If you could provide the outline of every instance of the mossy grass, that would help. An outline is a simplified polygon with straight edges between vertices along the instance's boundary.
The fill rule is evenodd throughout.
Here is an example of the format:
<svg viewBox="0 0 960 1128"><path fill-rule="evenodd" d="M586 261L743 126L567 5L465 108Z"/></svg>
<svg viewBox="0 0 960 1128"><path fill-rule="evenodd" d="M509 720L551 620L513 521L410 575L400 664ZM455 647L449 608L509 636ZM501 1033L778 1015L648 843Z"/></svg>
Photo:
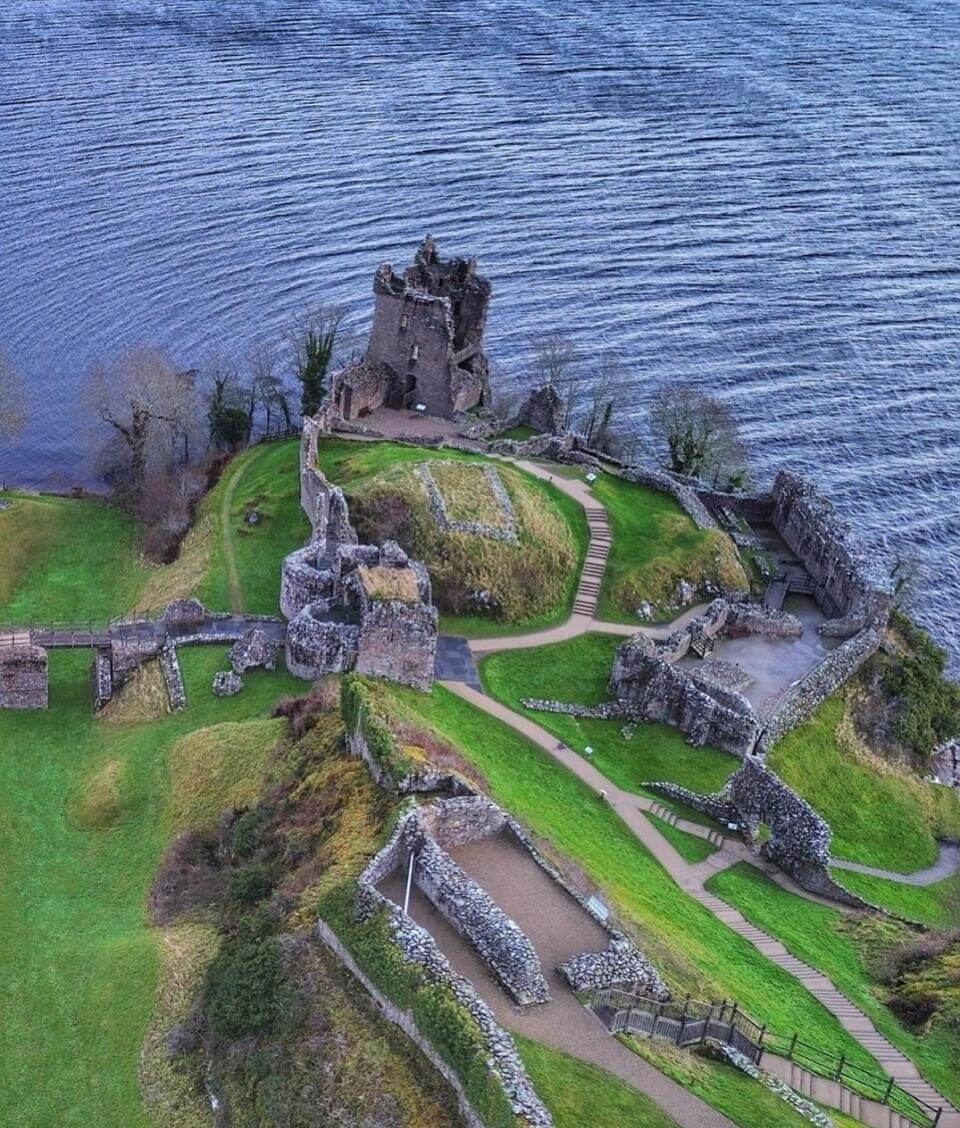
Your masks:
<svg viewBox="0 0 960 1128"><path fill-rule="evenodd" d="M651 823L688 863L695 864L705 860L717 852L717 846L705 839L685 831L647 812L646 816Z"/></svg>
<svg viewBox="0 0 960 1128"><path fill-rule="evenodd" d="M832 851L835 856L907 874L933 864L938 854L937 837L960 838L960 798L955 791L929 783L907 770L874 755L856 739L843 694L836 695L823 704L810 720L790 732L772 751L767 764L812 805L830 825L833 832Z"/></svg>
<svg viewBox="0 0 960 1128"><path fill-rule="evenodd" d="M525 699L551 699L586 705L597 705L608 699L607 684L621 636L589 634L548 646L493 653L481 662L481 677L487 692L520 714L530 718L578 752L593 747L592 762L619 787L643 794L642 781L669 780L698 791L717 791L738 766L736 759L716 749L691 747L678 730L659 723L637 725L627 740L622 734L625 722L615 719L582 718L527 709L521 702Z"/></svg>
<svg viewBox="0 0 960 1128"><path fill-rule="evenodd" d="M13 503L0 513L0 625L61 622L104 624L111 618L127 610L136 599L152 570L141 562L137 524L115 507L102 500L27 495L5 492L0 497Z"/></svg>
<svg viewBox="0 0 960 1128"><path fill-rule="evenodd" d="M518 1036L514 1036L523 1061L538 1093L551 1112L557 1128L609 1128L613 1125L628 1125L632 1128L674 1128L675 1122L648 1097L606 1071L539 1042Z"/></svg>
<svg viewBox="0 0 960 1128"><path fill-rule="evenodd" d="M734 1067L661 1042L636 1038L622 1038L624 1042L638 1054L742 1128L803 1128L811 1123L773 1091ZM827 1109L835 1128L855 1128L858 1122Z"/></svg>
<svg viewBox="0 0 960 1128"><path fill-rule="evenodd" d="M960 922L960 874L954 874L942 880L926 886L911 885L838 868L833 869L833 875L840 883L872 904L905 919L940 928L956 927Z"/></svg>
<svg viewBox="0 0 960 1128"><path fill-rule="evenodd" d="M89 655L82 652L51 652L51 708L44 712L0 712L0 857L5 877L0 889L0 955L6 990L0 1049L7 1066L0 1081L0 1122L12 1124L62 1124L65 1108L73 1122L145 1125L137 1079L140 1048L152 1014L158 973L157 935L148 928L143 903L174 824L170 800L170 753L176 742L191 732L227 721L246 722L268 715L275 699L300 685L282 673L248 672L243 694L219 700L209 690L213 673L227 662L225 647L186 649L180 653L190 702L185 711L147 722L112 725L92 716L88 675Z"/></svg>
<svg viewBox="0 0 960 1128"><path fill-rule="evenodd" d="M747 590L749 582L733 543L727 535L717 530L700 530L672 496L603 472L593 484L593 493L606 509L612 530L613 540L603 579L599 604L599 618L614 622L637 623L636 609L644 602L650 603L661 618L676 614L676 607L666 613L680 580L686 580L697 586L705 580L723 587Z"/></svg>
<svg viewBox="0 0 960 1128"><path fill-rule="evenodd" d="M438 686L430 696L396 688L385 689L400 717L415 721L453 743L487 778L493 798L517 816L562 855L573 860L600 889L675 990L701 998L736 998L744 1009L779 1031L805 1030L829 1051L848 1054L849 1060L873 1065L871 1057L793 977L773 964L678 887L609 806L545 752L509 728Z"/></svg>
<svg viewBox="0 0 960 1128"><path fill-rule="evenodd" d="M908 1030L881 1001L881 986L871 978L866 962L876 930L885 929L901 934L899 925L865 921L860 926L852 925L848 915L786 892L748 864L741 863L712 877L707 884L709 890L739 910L749 921L781 941L791 953L825 974L847 997L868 1014L880 1032L915 1063L926 1078L955 1103L960 1100L960 1038L942 1022L921 1033ZM800 1035L811 1042L809 1035Z"/></svg>
<svg viewBox="0 0 960 1128"><path fill-rule="evenodd" d="M484 635L540 629L564 620L570 613L589 536L582 506L550 484L527 474L508 463L452 451L437 451L387 442L363 444L327 438L319 443L318 464L327 476L345 489L360 539L377 542L393 538L430 568L435 601L444 615L444 629L459 634ZM517 524L517 544L440 527L431 511L425 486L414 466L429 461L452 518L505 527L501 508L479 466L493 465L511 500ZM482 593L487 606L477 605L477 593Z"/></svg>

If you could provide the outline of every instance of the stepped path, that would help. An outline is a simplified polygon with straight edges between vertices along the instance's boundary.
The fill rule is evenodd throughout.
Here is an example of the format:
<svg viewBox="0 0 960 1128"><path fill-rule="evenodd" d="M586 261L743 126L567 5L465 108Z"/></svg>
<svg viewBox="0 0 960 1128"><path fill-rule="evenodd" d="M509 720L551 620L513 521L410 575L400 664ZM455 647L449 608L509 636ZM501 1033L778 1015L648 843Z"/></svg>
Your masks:
<svg viewBox="0 0 960 1128"><path fill-rule="evenodd" d="M553 486L577 501L585 509L590 539L570 617L558 626L527 634L471 640L470 647L476 654L541 646L563 641L591 632L631 636L641 632L655 638L662 639L704 611L706 604L695 605L668 625L656 627L605 622L597 617L602 578L612 542L612 535L606 511L585 480L564 478L544 466L525 460L510 459L505 456L492 456L510 462L534 477L550 482Z"/></svg>
<svg viewBox="0 0 960 1128"><path fill-rule="evenodd" d="M657 801L618 788L589 762L542 727L480 691L461 682L447 681L440 683L463 700L509 726L553 756L610 805L679 886L773 962L795 977L888 1072L902 1089L929 1104L943 1109L938 1128L960 1128L960 1112L921 1076L916 1066L878 1032L872 1021L825 976L791 954L781 942L751 924L739 912L703 888L713 874L745 859L762 869L770 879L787 890L836 909L838 905L801 889L778 869L749 852L745 846L699 824L681 818ZM694 607L666 627L645 627L604 623L596 618L602 575L611 544L610 527L604 509L585 482L558 477L545 468L526 461L516 461L527 472L547 480L582 504L587 515L591 540L570 618L558 627L525 635L471 641L471 648L476 654L546 645L593 631L630 635L641 631L653 637L665 637L701 612L703 607ZM717 852L697 864L688 863L658 831L649 814L716 844ZM839 861L838 866L914 884L927 884L955 871L960 861L960 848L945 848L934 868L911 875L900 875Z"/></svg>
<svg viewBox="0 0 960 1128"><path fill-rule="evenodd" d="M468 703L507 724L553 756L610 805L682 889L694 897L725 924L750 942L767 958L791 974L871 1053L901 1088L933 1106L944 1108L938 1128L960 1128L960 1112L920 1075L915 1065L879 1033L868 1016L861 1011L824 976L789 953L782 943L749 923L738 911L705 890L704 885L714 873L745 859L761 868L773 880L790 891L836 909L836 904L807 893L774 867L757 859L745 846L699 824L682 819L654 800L616 787L596 767L536 723L461 682L443 682L446 688ZM689 864L657 830L647 814L654 814L687 832L708 839L718 846L717 852L703 862Z"/></svg>

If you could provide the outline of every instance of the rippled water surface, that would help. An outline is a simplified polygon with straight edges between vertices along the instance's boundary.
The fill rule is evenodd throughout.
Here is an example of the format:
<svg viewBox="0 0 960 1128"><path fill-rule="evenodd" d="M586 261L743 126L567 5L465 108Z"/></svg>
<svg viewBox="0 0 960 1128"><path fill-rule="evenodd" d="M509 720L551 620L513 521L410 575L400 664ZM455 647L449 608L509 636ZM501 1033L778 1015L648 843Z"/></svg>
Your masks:
<svg viewBox="0 0 960 1128"><path fill-rule="evenodd" d="M359 319L368 311L371 273L380 260L404 261L427 229L450 251L473 250L496 285L490 342L505 381L523 383L526 342L542 326L569 330L589 354L614 348L631 372L621 411L642 429L645 402L661 383L683 376L721 394L745 422L761 478L782 463L816 474L881 547L923 556L929 576L923 616L959 654L960 420L960 168L960 5L924 0L781 3L771 0L649 0L645 3L375 2L3 0L0 16L0 339L32 381L33 419L20 447L0 449L0 479L61 486L84 476L79 384L90 358L136 338L164 343L186 362L208 348L237 349L276 334L297 310L320 299L346 301Z"/></svg>

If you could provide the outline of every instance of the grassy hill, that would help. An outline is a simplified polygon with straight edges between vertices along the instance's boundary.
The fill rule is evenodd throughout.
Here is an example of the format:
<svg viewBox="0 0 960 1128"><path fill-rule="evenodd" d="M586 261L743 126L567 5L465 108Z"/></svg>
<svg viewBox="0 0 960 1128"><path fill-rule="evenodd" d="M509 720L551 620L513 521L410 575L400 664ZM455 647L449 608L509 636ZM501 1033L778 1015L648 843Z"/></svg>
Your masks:
<svg viewBox="0 0 960 1128"><path fill-rule="evenodd" d="M433 582L435 601L444 616L444 629L475 636L533 630L553 625L569 616L587 542L586 520L581 506L553 486L502 462L453 451L412 447L391 443L361 443L329 438L320 442L317 462L326 475L345 490L360 538L376 543L396 539L411 555L427 563ZM516 515L518 544L439 527L430 510L426 489L416 469L418 464L437 462L435 477L452 519L498 524L501 514L479 465L493 465L509 495Z"/></svg>

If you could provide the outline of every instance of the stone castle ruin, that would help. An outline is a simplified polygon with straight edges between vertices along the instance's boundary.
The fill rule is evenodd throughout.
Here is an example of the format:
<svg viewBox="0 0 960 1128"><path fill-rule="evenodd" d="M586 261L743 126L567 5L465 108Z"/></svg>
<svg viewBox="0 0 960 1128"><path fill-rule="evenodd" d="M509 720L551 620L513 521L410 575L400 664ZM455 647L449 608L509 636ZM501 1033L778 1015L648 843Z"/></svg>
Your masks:
<svg viewBox="0 0 960 1128"><path fill-rule="evenodd" d="M0 709L46 709L48 705L48 661L47 650L24 642L24 644L0 648Z"/></svg>
<svg viewBox="0 0 960 1128"><path fill-rule="evenodd" d="M452 420L457 414L488 402L488 365L483 340L491 289L489 281L477 273L475 259L440 259L436 243L429 235L417 250L413 265L399 276L389 264L383 264L374 275L375 310L367 350L361 362L348 366L335 377L332 396L339 417L347 423L382 406L395 409L419 409L432 416Z"/></svg>
<svg viewBox="0 0 960 1128"><path fill-rule="evenodd" d="M873 910L873 906L843 887L831 876L830 827L806 802L756 757L750 756L719 793L710 795L698 794L676 784L665 782L646 782L643 786L660 795L682 803L697 811L727 824L738 826L749 842L759 841L761 827L766 827L770 837L761 845L761 852L804 889L858 909Z"/></svg>
<svg viewBox="0 0 960 1128"><path fill-rule="evenodd" d="M280 600L282 613L289 621L286 637L286 664L291 674L312 681L326 674L353 671L381 677L426 690L433 684L438 634L438 613L432 602L431 580L424 564L411 560L397 544L388 541L382 546L359 544L342 491L328 481L315 465L317 432L311 421L306 421L302 451L301 500L314 532L310 543L289 555L283 563Z"/></svg>

